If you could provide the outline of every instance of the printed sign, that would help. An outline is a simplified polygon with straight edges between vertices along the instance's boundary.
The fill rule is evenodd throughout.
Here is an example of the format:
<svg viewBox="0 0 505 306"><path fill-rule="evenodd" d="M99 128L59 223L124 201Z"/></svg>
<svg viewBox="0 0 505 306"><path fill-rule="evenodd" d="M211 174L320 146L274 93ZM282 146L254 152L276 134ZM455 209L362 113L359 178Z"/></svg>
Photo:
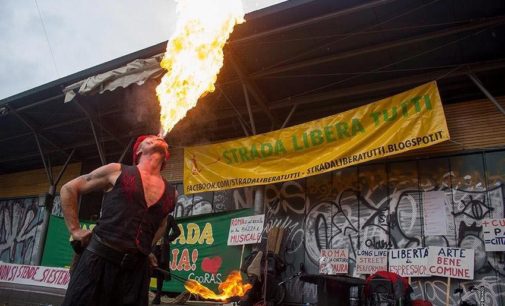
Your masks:
<svg viewBox="0 0 505 306"><path fill-rule="evenodd" d="M231 220L230 228L227 245L236 245L253 244L261 242L261 236L263 231L264 219L264 215L257 215L253 216L239 218L235 218Z"/></svg>
<svg viewBox="0 0 505 306"><path fill-rule="evenodd" d="M365 250L358 250L356 256L356 268L355 272L358 274L373 274L379 271L387 271L387 264L388 250L376 250L372 249L368 250L364 249Z"/></svg>
<svg viewBox="0 0 505 306"><path fill-rule="evenodd" d="M428 248L424 247L424 248L394 249L389 250L389 271L396 273L403 277L423 277L430 276L429 271L428 252L429 254Z"/></svg>
<svg viewBox="0 0 505 306"><path fill-rule="evenodd" d="M0 263L0 282L4 282L20 284L66 289L70 280L70 275L68 269L39 266L22 265L5 263Z"/></svg>
<svg viewBox="0 0 505 306"><path fill-rule="evenodd" d="M344 274L348 273L348 260L349 258L347 249L321 249L320 253L319 268L319 274Z"/></svg>
<svg viewBox="0 0 505 306"><path fill-rule="evenodd" d="M447 223L446 212L445 199L446 199L444 191L431 191L429 192L423 192L423 207L424 233L426 236L439 235L447 235Z"/></svg>
<svg viewBox="0 0 505 306"><path fill-rule="evenodd" d="M70 244L70 235L62 217L51 215L47 232L47 236L41 263L42 266L57 267L69 268L73 258L74 252ZM92 230L97 225L94 223L80 221L80 227L83 229Z"/></svg>
<svg viewBox="0 0 505 306"><path fill-rule="evenodd" d="M221 190L249 186L270 184L298 179L327 172L416 149L430 146L450 139L442 105L436 82L431 82L385 99L338 114L279 130L244 138L214 144L184 148L184 194L190 194L200 192Z"/></svg>
<svg viewBox="0 0 505 306"><path fill-rule="evenodd" d="M485 245L485 250L490 252L499 251L505 251L505 219L484 219L481 223L483 227L483 234Z"/></svg>
<svg viewBox="0 0 505 306"><path fill-rule="evenodd" d="M438 276L443 276L452 278L473 280L474 276L474 249L468 249L445 247L435 247L429 246L429 271L431 275Z"/></svg>
<svg viewBox="0 0 505 306"><path fill-rule="evenodd" d="M231 219L244 217L252 214L251 209L243 209L226 212L201 215L176 219L182 234L171 243L170 268L172 274L185 279L194 279L216 292L219 284L224 281L231 271L239 269L241 251L240 247L227 246L227 236L229 232ZM64 267L69 265L74 254L69 242L69 234L62 217L51 216L43 258L43 265L51 265ZM163 290L170 292L181 292L185 290L183 283L176 281L164 282ZM88 223L81 223L82 228L92 229L95 225ZM157 282L153 281L150 286L155 287Z"/></svg>

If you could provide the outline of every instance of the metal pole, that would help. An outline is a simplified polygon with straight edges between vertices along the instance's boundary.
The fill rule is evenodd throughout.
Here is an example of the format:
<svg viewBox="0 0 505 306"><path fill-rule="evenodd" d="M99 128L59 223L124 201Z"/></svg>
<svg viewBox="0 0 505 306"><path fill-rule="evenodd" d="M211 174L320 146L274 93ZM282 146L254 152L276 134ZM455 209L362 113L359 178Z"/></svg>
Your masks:
<svg viewBox="0 0 505 306"><path fill-rule="evenodd" d="M54 198L56 194L57 185L61 179L64 172L67 168L70 161L72 157L75 152L75 147L71 152L64 164L58 175L57 179L50 185L48 193L44 196L44 219L42 225L40 237L40 241L38 247L38 251L36 260L35 264L40 266L42 258L45 245L47 238L47 233L50 217L52 213L52 210L54 202Z"/></svg>
<svg viewBox="0 0 505 306"><path fill-rule="evenodd" d="M128 151L128 150L131 146L132 145L135 138L136 137L132 137L127 145L123 151L118 161L118 163L122 163L123 160L125 156Z"/></svg>
<svg viewBox="0 0 505 306"><path fill-rule="evenodd" d="M251 106L249 98L247 89L244 83L242 83L242 86L245 98L247 108L249 116L252 129L253 135L256 135L256 131L255 124L251 108Z"/></svg>
<svg viewBox="0 0 505 306"><path fill-rule="evenodd" d="M44 215L40 236L40 241L37 248L37 256L35 260L34 264L38 266L41 265L41 261L43 256L43 252L45 247L45 244L47 233L51 211L49 211L44 205ZM47 195L44 198L43 196L39 197L39 201L44 201L45 203L45 198Z"/></svg>
<svg viewBox="0 0 505 306"><path fill-rule="evenodd" d="M34 137L36 141L37 146L46 172L50 185L53 185L53 181L51 173L51 170L48 166L46 162L45 158L37 133L33 132Z"/></svg>
<svg viewBox="0 0 505 306"><path fill-rule="evenodd" d="M58 175L58 176L55 182L54 181L54 186L56 187L61 179L62 176L75 152L76 149L74 148L71 152L64 164Z"/></svg>
<svg viewBox="0 0 505 306"><path fill-rule="evenodd" d="M246 128L249 127L243 118L241 113L239 111L226 94L220 87L217 87L222 95L224 96L226 101L228 102L235 112L236 113L240 123L246 136L249 136L250 134L248 129Z"/></svg>
<svg viewBox="0 0 505 306"><path fill-rule="evenodd" d="M467 75L492 103L496 104L495 105L501 113L505 115L505 110L492 95L483 85L476 75L475 75L471 72L467 74Z"/></svg>
<svg viewBox="0 0 505 306"><path fill-rule="evenodd" d="M298 104L294 104L285 120L281 127L281 129L285 127L291 118L291 117L297 108Z"/></svg>
<svg viewBox="0 0 505 306"><path fill-rule="evenodd" d="M106 163L105 155L104 154L95 129L93 121L90 118L89 120L90 124L95 141L95 143L96 143L99 155L102 165L105 165Z"/></svg>

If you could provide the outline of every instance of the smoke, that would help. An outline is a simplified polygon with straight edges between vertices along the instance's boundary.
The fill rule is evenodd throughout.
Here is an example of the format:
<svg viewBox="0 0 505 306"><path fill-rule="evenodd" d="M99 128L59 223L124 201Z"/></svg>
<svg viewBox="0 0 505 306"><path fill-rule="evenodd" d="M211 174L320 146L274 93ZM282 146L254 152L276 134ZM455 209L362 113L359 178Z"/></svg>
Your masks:
<svg viewBox="0 0 505 306"><path fill-rule="evenodd" d="M160 128L159 115L160 111L160 107L156 96L155 89L159 81L155 80L149 80L141 86L133 85L125 88L124 93L123 102L127 111L123 113L124 119L129 122L134 122L136 126L141 126L142 132L148 132L153 134L157 134Z"/></svg>

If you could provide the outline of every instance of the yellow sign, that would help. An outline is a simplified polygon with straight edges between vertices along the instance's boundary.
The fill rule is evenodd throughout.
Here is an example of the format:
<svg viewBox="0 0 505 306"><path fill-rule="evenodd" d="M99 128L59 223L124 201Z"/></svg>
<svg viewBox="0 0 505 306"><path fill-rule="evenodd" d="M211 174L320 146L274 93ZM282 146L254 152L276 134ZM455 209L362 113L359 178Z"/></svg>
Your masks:
<svg viewBox="0 0 505 306"><path fill-rule="evenodd" d="M431 82L416 88L379 101L338 114L272 132L215 144L184 148L184 190L186 194L274 183L302 178L346 167L419 148L430 146L450 139L442 105L436 82Z"/></svg>

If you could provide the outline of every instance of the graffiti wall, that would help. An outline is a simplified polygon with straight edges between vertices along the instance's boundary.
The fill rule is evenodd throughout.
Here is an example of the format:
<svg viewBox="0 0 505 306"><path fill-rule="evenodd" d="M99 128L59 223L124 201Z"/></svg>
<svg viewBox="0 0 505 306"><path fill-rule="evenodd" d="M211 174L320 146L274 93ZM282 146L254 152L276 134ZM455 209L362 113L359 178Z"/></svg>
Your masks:
<svg viewBox="0 0 505 306"><path fill-rule="evenodd" d="M44 217L44 208L40 205L38 197L25 198L4 200L0 200L0 260L7 263L28 264L35 264L40 238L41 229Z"/></svg>
<svg viewBox="0 0 505 306"><path fill-rule="evenodd" d="M266 186L265 197L266 231L275 226L284 228L282 256L288 267L283 276L287 278L296 273L303 267L308 273L318 273L318 261L320 248L348 248L350 256L350 274L354 273L356 250L360 248L386 249L391 248L406 248L420 246L450 246L475 249L475 279L471 281L453 280L450 287L452 305L457 305L461 300L474 301L479 300L478 289L485 294L485 305L505 305L505 254L485 252L481 230L481 221L485 218L503 218L505 195L505 151L440 158L400 162L379 163L350 168L301 180ZM187 215L248 207L254 202L254 188L245 188L236 190L190 196L180 196L176 210L177 215ZM435 190L444 191L446 199L447 236L426 236L424 230L422 192ZM427 278L412 278L412 284L415 298L429 299L436 305L445 305L446 278L431 277ZM317 293L315 287L295 279L286 283L286 302L315 302ZM461 294L453 293L456 288L463 289Z"/></svg>

